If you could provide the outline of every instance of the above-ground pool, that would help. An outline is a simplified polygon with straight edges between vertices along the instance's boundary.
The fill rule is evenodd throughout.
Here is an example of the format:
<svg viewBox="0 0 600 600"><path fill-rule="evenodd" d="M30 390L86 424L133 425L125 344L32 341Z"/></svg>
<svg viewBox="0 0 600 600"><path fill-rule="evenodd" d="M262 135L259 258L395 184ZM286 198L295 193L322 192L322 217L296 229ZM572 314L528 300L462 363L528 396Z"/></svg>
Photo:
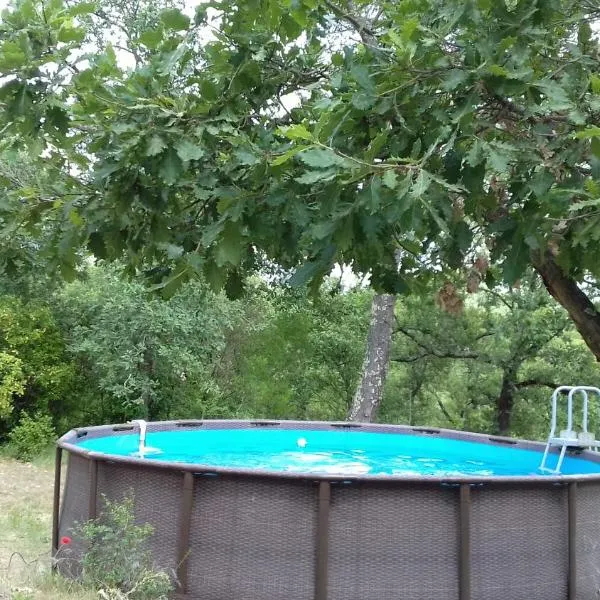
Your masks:
<svg viewBox="0 0 600 600"><path fill-rule="evenodd" d="M179 598L208 600L593 600L600 589L600 455L588 451L565 458L561 475L545 475L539 470L544 444L430 428L334 423L247 421L186 421L148 424L145 446L140 456L138 425L105 426L73 430L58 441L53 549L62 572L76 574L81 542L75 538L66 553L58 544L62 536L73 536L76 525L101 514L103 496L114 501L133 494L137 519L154 527L151 545L156 564L176 574ZM64 448L70 454L62 502L60 498L61 454Z"/></svg>

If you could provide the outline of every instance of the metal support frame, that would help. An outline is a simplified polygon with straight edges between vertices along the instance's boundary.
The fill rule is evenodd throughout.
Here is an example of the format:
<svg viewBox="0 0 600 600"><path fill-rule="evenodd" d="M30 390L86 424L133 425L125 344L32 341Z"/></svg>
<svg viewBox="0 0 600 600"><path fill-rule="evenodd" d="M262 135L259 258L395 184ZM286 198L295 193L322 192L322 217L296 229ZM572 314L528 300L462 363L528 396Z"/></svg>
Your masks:
<svg viewBox="0 0 600 600"><path fill-rule="evenodd" d="M88 520L95 520L97 516L97 501L98 479L98 460L94 459L90 459L89 466L89 493L88 516Z"/></svg>
<svg viewBox="0 0 600 600"><path fill-rule="evenodd" d="M578 486L577 482L573 482L568 485L567 501L568 509L568 600L576 600L577 594L577 502L577 496Z"/></svg>
<svg viewBox="0 0 600 600"><path fill-rule="evenodd" d="M194 487L195 479L193 473L189 472L185 472L183 478L183 482L180 513L179 532L179 536L177 550L177 580L178 592L182 594L187 593L188 579L188 567L189 561L191 524L194 496Z"/></svg>
<svg viewBox="0 0 600 600"><path fill-rule="evenodd" d="M460 505L459 528L459 600L471 600L471 488L469 484L460 484Z"/></svg>
<svg viewBox="0 0 600 600"><path fill-rule="evenodd" d="M331 497L331 485L329 481L320 481L318 489L318 510L316 536L316 559L315 582L315 600L327 600L328 594L328 573L329 551L329 521Z"/></svg>
<svg viewBox="0 0 600 600"><path fill-rule="evenodd" d="M58 550L59 542L60 501L61 483L62 455L62 448L57 445L55 456L55 471L53 497L52 537L52 557L54 558ZM52 571L56 570L56 564L53 560L52 565Z"/></svg>

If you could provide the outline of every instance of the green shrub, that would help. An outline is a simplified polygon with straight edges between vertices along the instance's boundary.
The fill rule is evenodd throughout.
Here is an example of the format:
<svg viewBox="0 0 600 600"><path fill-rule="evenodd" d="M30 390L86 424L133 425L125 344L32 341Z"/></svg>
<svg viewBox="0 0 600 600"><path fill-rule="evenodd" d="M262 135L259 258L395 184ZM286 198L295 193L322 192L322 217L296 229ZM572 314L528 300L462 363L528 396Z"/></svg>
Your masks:
<svg viewBox="0 0 600 600"><path fill-rule="evenodd" d="M134 515L134 500L130 494L122 503L110 502L104 496L104 510L97 520L86 522L80 529L81 536L88 544L82 560L84 584L98 591L100 597L110 600L166 600L173 587L169 574L162 570L155 570L147 542L153 531L151 524L136 525Z"/></svg>
<svg viewBox="0 0 600 600"><path fill-rule="evenodd" d="M9 450L12 455L21 460L30 460L41 454L44 450L54 442L57 436L53 426L51 417L46 414L37 413L33 418L25 413L21 417L19 423L9 434Z"/></svg>
<svg viewBox="0 0 600 600"><path fill-rule="evenodd" d="M27 302L19 298L0 295L0 440L4 441L8 434L19 422L23 413L34 414L39 413L53 415L55 425L60 425L60 420L67 411L66 398L75 398L72 388L75 372L75 366L69 358L62 333L50 308L42 303L34 300Z"/></svg>

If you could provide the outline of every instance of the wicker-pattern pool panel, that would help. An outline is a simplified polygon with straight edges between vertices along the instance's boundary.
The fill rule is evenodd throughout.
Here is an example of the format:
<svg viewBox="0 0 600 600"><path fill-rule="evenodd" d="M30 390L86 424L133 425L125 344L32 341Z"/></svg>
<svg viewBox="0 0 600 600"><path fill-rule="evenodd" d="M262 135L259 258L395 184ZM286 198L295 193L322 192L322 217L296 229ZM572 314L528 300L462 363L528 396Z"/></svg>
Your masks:
<svg viewBox="0 0 600 600"><path fill-rule="evenodd" d="M330 571L329 576L330 600L398 600L400 589L403 600L429 600L442 597L446 600L458 599L459 548L458 515L459 507L457 489L437 486L366 484L344 485L333 485L330 530Z"/></svg>

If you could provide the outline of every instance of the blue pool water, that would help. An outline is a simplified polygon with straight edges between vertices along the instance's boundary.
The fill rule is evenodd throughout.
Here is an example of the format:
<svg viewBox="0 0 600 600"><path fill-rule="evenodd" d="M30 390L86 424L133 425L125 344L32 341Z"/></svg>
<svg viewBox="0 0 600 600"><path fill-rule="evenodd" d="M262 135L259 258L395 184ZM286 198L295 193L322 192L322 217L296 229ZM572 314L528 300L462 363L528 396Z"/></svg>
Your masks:
<svg viewBox="0 0 600 600"><path fill-rule="evenodd" d="M150 460L174 461L212 467L355 476L366 475L407 475L451 477L464 475L481 476L543 476L538 469L542 454L536 451L505 446L434 437L350 431L241 429L165 431L147 434L146 446L151 450L144 457ZM138 435L136 433L85 440L77 444L89 450L119 456L135 456L138 449ZM568 456L563 463L562 474L600 473L600 463ZM550 457L549 466L555 465L555 457Z"/></svg>

